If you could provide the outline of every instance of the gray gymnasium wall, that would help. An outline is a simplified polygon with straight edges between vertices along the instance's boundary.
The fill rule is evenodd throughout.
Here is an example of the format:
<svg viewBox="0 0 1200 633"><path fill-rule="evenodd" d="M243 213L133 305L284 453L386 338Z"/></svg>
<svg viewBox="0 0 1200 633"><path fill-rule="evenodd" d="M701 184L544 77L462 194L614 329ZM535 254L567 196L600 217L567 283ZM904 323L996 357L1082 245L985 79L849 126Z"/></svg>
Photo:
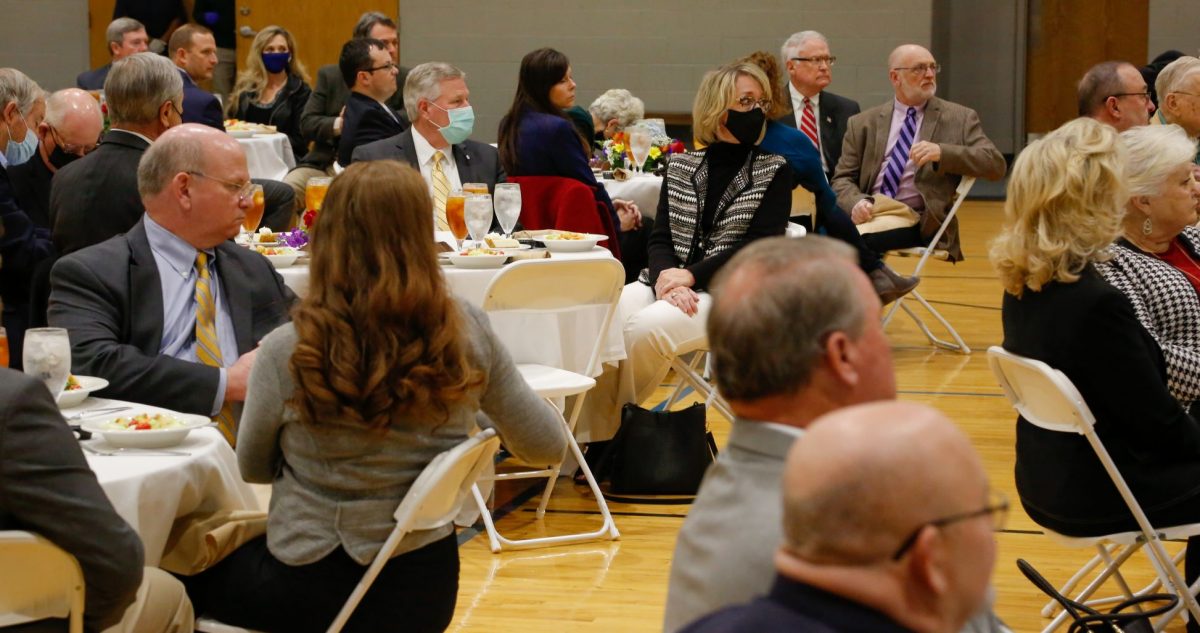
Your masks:
<svg viewBox="0 0 1200 633"><path fill-rule="evenodd" d="M46 89L51 91L74 86L76 75L88 67L89 56L88 37L88 0L0 0L0 63L0 67L14 67L23 71Z"/></svg>
<svg viewBox="0 0 1200 633"><path fill-rule="evenodd" d="M1151 0L1150 7L1148 43L1148 56L1152 59L1166 50L1175 49L1189 55L1200 55L1200 5L1194 0Z"/></svg>

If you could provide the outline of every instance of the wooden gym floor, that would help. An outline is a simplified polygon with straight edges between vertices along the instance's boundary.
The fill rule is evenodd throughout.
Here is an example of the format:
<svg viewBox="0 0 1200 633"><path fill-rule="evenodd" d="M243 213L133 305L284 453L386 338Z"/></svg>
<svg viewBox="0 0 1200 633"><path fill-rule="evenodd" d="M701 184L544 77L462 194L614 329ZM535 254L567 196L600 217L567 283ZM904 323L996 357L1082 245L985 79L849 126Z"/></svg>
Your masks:
<svg viewBox="0 0 1200 633"><path fill-rule="evenodd" d="M926 403L944 411L968 433L982 457L993 486L1005 491L1013 505L1005 532L997 533L998 553L994 575L997 614L1015 631L1039 631L1049 622L1038 615L1046 599L1016 570L1015 559L1026 559L1058 586L1090 557L1092 550L1072 550L1053 544L1021 510L1013 480L1015 414L1007 403L987 366L986 349L1002 342L1000 307L1002 291L987 261L987 244L1001 226L1003 211L1001 202L967 201L959 211L965 261L953 266L939 261L929 263L919 291L953 323L974 352L968 356L932 349L906 315L898 314L889 328L900 399ZM460 534L462 567L457 612L450 631L524 632L660 631L673 543L689 506L610 504L622 539L492 555L485 536L469 530ZM591 529L600 523L594 504L565 477L558 484L545 519L540 525L533 520L536 498L516 507L499 522L500 530L511 537ZM1152 576L1146 558L1139 553L1124 570L1136 590ZM722 447L729 431L728 421L712 413L709 421ZM896 259L889 263L900 272L910 272L916 260ZM1183 631L1183 624L1176 622L1167 631ZM670 392L664 387L659 401Z"/></svg>

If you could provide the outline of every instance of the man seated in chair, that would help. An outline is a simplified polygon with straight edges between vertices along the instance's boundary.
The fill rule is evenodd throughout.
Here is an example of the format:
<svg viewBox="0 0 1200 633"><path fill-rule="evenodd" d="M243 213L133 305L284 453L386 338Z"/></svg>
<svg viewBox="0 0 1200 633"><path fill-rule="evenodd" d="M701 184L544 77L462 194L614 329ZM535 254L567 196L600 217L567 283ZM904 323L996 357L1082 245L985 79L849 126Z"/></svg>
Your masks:
<svg viewBox="0 0 1200 633"><path fill-rule="evenodd" d="M1128 62L1120 61L1104 61L1090 68L1081 79L1077 87L1078 114L1082 117L1088 117L1112 126L1120 133L1134 127L1147 125L1156 108L1150 97L1149 87L1138 69Z"/></svg>
<svg viewBox="0 0 1200 633"><path fill-rule="evenodd" d="M725 449L709 469L677 539L670 575L663 631L673 633L692 621L721 607L753 599L771 589L774 552L781 541L780 478L789 446L821 415L849 406L895 398L895 386L890 347L881 325L882 305L868 277L858 267L855 251L842 242L817 235L798 239L782 237L759 240L743 249L721 270L712 290L713 304L706 324L715 381L736 417ZM968 630L975 633L1001 630L988 610L977 615Z"/></svg>
<svg viewBox="0 0 1200 633"><path fill-rule="evenodd" d="M378 40L367 38L355 38L344 44L339 57L339 66L344 82L350 93L346 101L343 128L338 145L337 162L343 167L349 166L354 150L360 146L396 135L409 128L410 124L404 115L391 109L387 102L398 89L396 79L400 70L388 53L385 44Z"/></svg>
<svg viewBox="0 0 1200 633"><path fill-rule="evenodd" d="M193 630L193 608L180 582L162 570L143 567L144 553L140 537L113 508L43 382L11 369L0 368L0 455L0 530L23 530L38 534L73 556L79 562L84 578L84 629L90 631L133 633L186 633ZM43 620L15 627L15 631L64 631L67 627L59 621ZM5 582L20 582L22 570L5 569Z"/></svg>
<svg viewBox="0 0 1200 633"><path fill-rule="evenodd" d="M941 633L960 630L985 601L996 554L993 531L1002 522L1009 506L1002 496L990 492L982 463L966 435L937 410L916 403L882 402L841 409L816 420L788 454L783 476L783 538L774 555L775 574L769 593L749 604L723 609L683 629L689 633L756 633L764 631L849 631Z"/></svg>
<svg viewBox="0 0 1200 633"><path fill-rule="evenodd" d="M106 396L215 418L223 435L232 445L258 341L288 320L294 296L265 257L232 243L250 203L250 185L244 152L233 137L199 124L185 124L168 130L147 149L138 167L138 187L146 212L128 232L59 259L52 269L48 324L69 330L74 371L109 380Z"/></svg>
<svg viewBox="0 0 1200 633"><path fill-rule="evenodd" d="M895 99L851 117L832 184L841 208L850 210L852 220L858 225L871 220L876 195L885 196L907 205L920 215L919 221L913 226L864 235L867 245L877 252L927 245L944 221L955 199L955 190L964 175L999 181L1007 171L1004 158L984 133L976 111L935 97L937 73L941 70L928 49L913 44L898 46L888 57L889 73ZM963 259L955 218L936 246L947 251L951 262Z"/></svg>
<svg viewBox="0 0 1200 633"><path fill-rule="evenodd" d="M430 195L434 203L435 229L445 231L450 230L445 217L446 198L450 191L460 189L464 182L485 183L491 193L496 183L506 181L497 149L485 143L470 140L474 122L474 113L470 103L465 73L450 64L439 62L430 62L416 66L409 72L403 88L405 109L413 125L399 134L354 148L351 162L387 159L399 160L417 168L430 187Z"/></svg>

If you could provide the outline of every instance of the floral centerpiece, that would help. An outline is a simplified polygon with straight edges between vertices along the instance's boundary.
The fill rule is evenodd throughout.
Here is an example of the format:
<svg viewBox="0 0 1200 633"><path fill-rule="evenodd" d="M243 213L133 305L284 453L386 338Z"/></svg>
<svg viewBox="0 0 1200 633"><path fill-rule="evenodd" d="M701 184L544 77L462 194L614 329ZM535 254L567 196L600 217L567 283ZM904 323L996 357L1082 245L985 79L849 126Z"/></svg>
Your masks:
<svg viewBox="0 0 1200 633"><path fill-rule="evenodd" d="M607 163L610 169L632 169L634 166L628 145L628 135L624 132L618 132L611 139L605 140L600 150L602 160ZM682 142L664 135L660 136L652 137L647 159L643 166L644 171L648 173L653 172L663 165L670 155L678 153L684 153L686 150Z"/></svg>

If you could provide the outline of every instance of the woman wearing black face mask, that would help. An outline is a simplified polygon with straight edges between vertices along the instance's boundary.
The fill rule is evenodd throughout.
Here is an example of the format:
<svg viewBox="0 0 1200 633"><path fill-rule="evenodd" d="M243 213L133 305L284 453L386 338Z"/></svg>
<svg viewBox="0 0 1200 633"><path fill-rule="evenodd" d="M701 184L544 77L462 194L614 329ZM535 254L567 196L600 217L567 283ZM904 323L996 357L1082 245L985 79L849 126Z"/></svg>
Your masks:
<svg viewBox="0 0 1200 633"><path fill-rule="evenodd" d="M228 116L245 121L275 126L278 131L288 135L292 150L297 162L307 151L307 145L300 132L300 117L311 93L307 71L298 58L294 39L286 29L278 26L268 26L261 30L254 39L246 60L245 69L239 74L226 109Z"/></svg>

